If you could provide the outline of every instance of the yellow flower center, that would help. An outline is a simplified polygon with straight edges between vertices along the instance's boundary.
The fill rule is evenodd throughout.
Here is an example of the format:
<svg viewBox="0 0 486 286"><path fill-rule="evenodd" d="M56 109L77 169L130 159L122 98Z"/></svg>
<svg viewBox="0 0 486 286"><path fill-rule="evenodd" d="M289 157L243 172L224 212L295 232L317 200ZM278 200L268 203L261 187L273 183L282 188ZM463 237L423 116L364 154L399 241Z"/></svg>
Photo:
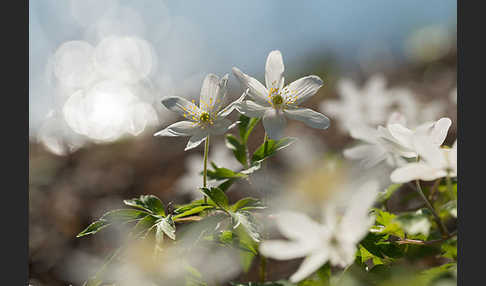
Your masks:
<svg viewBox="0 0 486 286"><path fill-rule="evenodd" d="M277 94L272 97L272 103L276 106L278 106L282 104L283 102L283 97L279 94Z"/></svg>
<svg viewBox="0 0 486 286"><path fill-rule="evenodd" d="M203 122L210 122L210 118L211 120L209 113L205 112L203 112L200 116L200 121Z"/></svg>

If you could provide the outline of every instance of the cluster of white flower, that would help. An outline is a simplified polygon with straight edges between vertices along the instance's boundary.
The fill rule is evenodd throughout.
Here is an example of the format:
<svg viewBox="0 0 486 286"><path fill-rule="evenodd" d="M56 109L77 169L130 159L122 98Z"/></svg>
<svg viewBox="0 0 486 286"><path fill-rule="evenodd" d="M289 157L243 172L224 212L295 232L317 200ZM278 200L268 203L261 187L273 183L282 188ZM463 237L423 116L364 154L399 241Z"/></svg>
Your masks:
<svg viewBox="0 0 486 286"><path fill-rule="evenodd" d="M268 57L265 68L265 74L266 88L257 80L243 73L238 68L233 68L233 72L246 90L240 98L223 108L227 88L228 74L221 79L213 74L207 75L203 83L200 94L199 107L183 98L175 96L167 97L162 100L162 104L167 108L184 116L188 120L175 123L155 134L155 136L191 136L186 150L196 147L210 135L222 135L234 126L226 117L236 108L240 113L249 117L263 117L263 123L265 131L270 139L281 139L286 123L286 118L298 120L313 128L324 129L328 128L330 124L329 119L321 113L305 108L298 107L299 105L314 95L324 82L316 75L307 76L295 81L284 87L284 66L281 51L271 51ZM246 100L247 95L252 99Z"/></svg>
<svg viewBox="0 0 486 286"><path fill-rule="evenodd" d="M320 108L334 116L345 130L349 130L351 136L365 143L345 150L344 154L347 158L360 160L364 168L370 168L384 161L395 168L390 177L393 182L401 183L413 180L432 180L446 176L451 177L457 176L457 142L450 150L441 146L446 138L451 121L448 117L420 124L412 124L413 128L406 127L408 119L417 120L418 104L407 89L387 90L384 76L374 76L368 82L361 93L350 79L341 81L338 88L343 98L343 102L327 101ZM312 75L304 77L284 86L284 67L281 53L273 50L268 56L265 68L265 86L255 79L243 73L237 68L233 68L233 73L246 90L239 99L223 107L227 91L228 73L220 79L211 73L204 80L200 95L199 106L180 97L173 96L162 99L162 104L167 108L182 115L187 120L177 122L154 134L156 136L191 136L185 150L192 149L204 141L208 144L210 135L221 135L236 125L226 118L234 109L248 117L263 118L263 124L267 137L278 141L283 135L287 118L298 120L313 128L324 129L329 127L330 121L324 114L298 106L316 93L323 83L318 76ZM283 260L305 257L299 269L289 278L293 282L298 282L309 276L327 262L334 266L346 267L353 262L358 243L368 232L375 219L369 214L378 194L379 186L375 180L363 183L355 192L345 192L346 199L334 197L326 201L322 207L322 223L315 222L305 214L293 211L282 212L275 218L279 230L288 240L264 240L260 246L261 253L267 257ZM442 108L427 107L429 117L442 112ZM199 170L194 169L189 175L193 180ZM380 125L388 115L386 126ZM189 181L186 175L181 183ZM394 106L396 111L389 115ZM196 165L191 158L191 166Z"/></svg>
<svg viewBox="0 0 486 286"><path fill-rule="evenodd" d="M410 124L415 126L423 122L432 120L439 117L444 114L446 107L446 102L436 101L429 103L424 103L417 100L417 96L410 89L398 87L388 89L384 75L378 74L373 76L369 79L361 90L358 87L351 79L344 79L338 82L337 88L340 98L339 100L326 100L321 103L320 109L336 119L341 131L346 132L350 130L364 126L374 126L385 123L390 113L397 112L401 113Z"/></svg>

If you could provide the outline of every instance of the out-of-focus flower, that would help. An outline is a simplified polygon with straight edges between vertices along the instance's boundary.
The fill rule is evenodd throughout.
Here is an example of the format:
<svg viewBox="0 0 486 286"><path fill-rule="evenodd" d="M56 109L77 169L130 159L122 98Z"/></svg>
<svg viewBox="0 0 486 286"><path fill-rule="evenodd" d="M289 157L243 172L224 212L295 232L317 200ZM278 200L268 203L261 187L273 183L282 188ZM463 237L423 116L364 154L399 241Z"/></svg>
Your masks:
<svg viewBox="0 0 486 286"><path fill-rule="evenodd" d="M208 74L204 80L200 94L199 107L185 99L177 96L170 96L162 99L162 104L168 109L178 113L188 120L177 122L154 134L154 136L191 136L185 150L195 148L211 134L216 135L221 135L234 126L230 120L225 118L228 115L233 111L235 104L243 99L244 95L234 102L222 109L227 90L228 73L220 79L215 74Z"/></svg>
<svg viewBox="0 0 486 286"><path fill-rule="evenodd" d="M447 134L452 122L449 118L442 118L437 121L425 122L414 129L410 129L399 123L389 124L385 130L385 128L381 128L384 140L395 153L406 158L412 158L417 157L418 152L414 143L415 138L424 136L427 137L430 142L437 147L441 146L446 138Z"/></svg>
<svg viewBox="0 0 486 286"><path fill-rule="evenodd" d="M431 121L444 115L446 110L447 106L446 102L442 100L434 100L430 102L426 103L419 101L417 95L411 90L407 88L402 88L400 87L391 89L391 93L393 98L392 104L394 111L401 113L406 118L407 122L411 127L415 127L423 122Z"/></svg>
<svg viewBox="0 0 486 286"><path fill-rule="evenodd" d="M202 175L201 175L203 163L203 158L197 154L192 154L185 160L186 173L177 180L175 184L178 193L190 195L192 199L200 198L202 195L198 189L202 186ZM240 164L234 157L229 150L224 144L215 144L211 149L209 153L209 161L214 163L219 166L234 170L240 166ZM217 181L215 180L208 180L208 186L214 186Z"/></svg>
<svg viewBox="0 0 486 286"><path fill-rule="evenodd" d="M266 132L270 139L278 139L282 136L286 123L286 118L301 121L312 128L325 129L329 127L330 121L327 117L320 113L307 108L301 108L299 105L314 95L323 84L323 82L318 76L312 75L301 78L284 87L284 76L283 78L284 66L281 52L276 50L269 53L266 63L265 70L265 75L266 87L262 85L259 81L243 73L237 68L233 66L233 73L247 90L252 100L247 100L237 104L238 111L246 116L253 117L263 117L263 124Z"/></svg>
<svg viewBox="0 0 486 286"><path fill-rule="evenodd" d="M340 98L339 100L328 100L320 104L320 110L329 114L339 122L340 129L345 132L354 127L363 125L374 126L384 123L387 118L389 109L392 103L392 98L389 90L386 89L386 81L383 75L379 74L371 77L360 91L352 80L348 79L344 79L339 82L337 87Z"/></svg>
<svg viewBox="0 0 486 286"><path fill-rule="evenodd" d="M383 132L384 128L380 125L377 129L373 129L367 126L357 126L350 129L350 136L361 141L364 143L344 150L343 155L349 159L360 160L361 165L365 168L370 168L375 166L384 161L391 166L399 166L406 162L404 159L399 156L385 139L393 140L388 132ZM386 126L397 123L403 123L405 119L400 113L393 113L390 117Z"/></svg>
<svg viewBox="0 0 486 286"><path fill-rule="evenodd" d="M261 253L268 257L280 260L285 260L305 257L298 270L290 277L290 281L294 283L302 280L311 274L328 261L333 265L345 267L354 261L354 255L356 251L356 245L366 234L374 221L374 217L369 216L369 210L375 201L378 190L377 182L371 181L364 184L346 200L343 212L341 201L332 199L324 206L322 224L318 223L304 214L296 212L285 212L278 215L276 221L279 231L290 240L268 240L261 243L260 248Z"/></svg>
<svg viewBox="0 0 486 286"><path fill-rule="evenodd" d="M457 176L457 140L451 149L439 147L427 137L423 136L419 136L413 139L413 142L420 158L420 162L415 162L409 163L397 169L391 173L390 177L393 182L402 183L418 179L428 181L444 177L448 175L452 177Z"/></svg>

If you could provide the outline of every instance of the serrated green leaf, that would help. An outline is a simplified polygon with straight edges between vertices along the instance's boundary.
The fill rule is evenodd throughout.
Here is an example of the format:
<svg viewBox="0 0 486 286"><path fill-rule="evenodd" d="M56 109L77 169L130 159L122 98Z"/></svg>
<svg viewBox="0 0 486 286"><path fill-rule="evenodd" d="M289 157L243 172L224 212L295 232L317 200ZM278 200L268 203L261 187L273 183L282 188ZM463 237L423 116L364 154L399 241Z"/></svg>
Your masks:
<svg viewBox="0 0 486 286"><path fill-rule="evenodd" d="M251 157L252 164L263 160L273 155L278 151L284 148L289 146L296 141L296 138L287 137L279 140L273 140L269 139L257 148L253 154L252 159Z"/></svg>
<svg viewBox="0 0 486 286"><path fill-rule="evenodd" d="M213 188L201 188L200 190L207 196L218 206L223 209L227 209L228 207L228 199L226 195L220 188L216 187L211 187Z"/></svg>
<svg viewBox="0 0 486 286"><path fill-rule="evenodd" d="M376 215L376 223L382 225L383 227L376 232L378 232L383 234L387 234L397 236L401 238L404 238L404 231L401 225L395 220L396 216L394 214L378 209L373 209Z"/></svg>
<svg viewBox="0 0 486 286"><path fill-rule="evenodd" d="M153 195L142 195L138 198L136 198L129 200L123 200L126 205L145 210L151 213L156 215L165 216L165 210L163 205L159 198Z"/></svg>

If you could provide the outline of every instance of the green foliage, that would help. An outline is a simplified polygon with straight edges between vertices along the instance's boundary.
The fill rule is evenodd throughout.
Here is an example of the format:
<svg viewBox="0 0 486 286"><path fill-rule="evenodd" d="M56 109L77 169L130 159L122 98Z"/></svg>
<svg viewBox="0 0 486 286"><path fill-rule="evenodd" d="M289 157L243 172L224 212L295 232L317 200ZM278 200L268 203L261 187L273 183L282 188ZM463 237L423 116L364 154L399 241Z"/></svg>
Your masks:
<svg viewBox="0 0 486 286"><path fill-rule="evenodd" d="M260 145L257 149L253 154L252 159L251 157L252 164L258 162L259 162L273 155L278 151L284 148L289 146L296 141L296 138L294 138L287 137L279 140L275 140L269 139Z"/></svg>
<svg viewBox="0 0 486 286"><path fill-rule="evenodd" d="M221 180L231 179L246 178L247 176L246 174L239 172L235 172L229 169L220 167L213 163L211 163L213 170L209 170L208 169L207 174L210 179Z"/></svg>
<svg viewBox="0 0 486 286"><path fill-rule="evenodd" d="M226 195L220 188L216 187L211 187L213 188L201 188L200 190L210 199L212 203L213 203L220 208L224 210L228 209L228 198Z"/></svg>
<svg viewBox="0 0 486 286"><path fill-rule="evenodd" d="M141 209L151 213L155 215L165 216L165 210L163 205L159 198L153 195L142 195L138 198L136 198L129 200L124 200L124 203L129 206Z"/></svg>

